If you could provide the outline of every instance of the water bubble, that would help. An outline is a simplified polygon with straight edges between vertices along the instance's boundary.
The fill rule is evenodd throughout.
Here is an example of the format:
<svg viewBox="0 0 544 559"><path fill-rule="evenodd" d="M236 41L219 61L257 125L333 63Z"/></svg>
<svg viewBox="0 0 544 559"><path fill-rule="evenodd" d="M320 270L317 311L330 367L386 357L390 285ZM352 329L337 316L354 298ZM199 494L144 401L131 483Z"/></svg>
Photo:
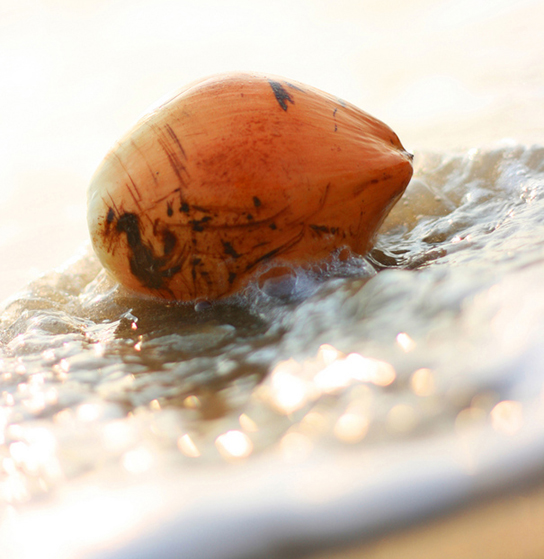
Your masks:
<svg viewBox="0 0 544 559"><path fill-rule="evenodd" d="M177 445L180 451L185 455L192 458L196 458L202 456L196 445L192 439L188 434L184 434L177 440Z"/></svg>
<svg viewBox="0 0 544 559"><path fill-rule="evenodd" d="M501 401L493 407L490 413L492 427L498 432L503 434L512 436L519 432L522 428L524 424L523 411L523 406L520 402L514 401Z"/></svg>
<svg viewBox="0 0 544 559"><path fill-rule="evenodd" d="M435 391L435 381L433 373L430 369L426 368L422 368L417 370L412 374L410 382L412 390L416 395L424 397L432 395Z"/></svg>
<svg viewBox="0 0 544 559"><path fill-rule="evenodd" d="M247 435L238 430L230 430L225 433L217 437L215 442L217 448L222 456L226 458L244 458L250 455L253 450L253 444Z"/></svg>
<svg viewBox="0 0 544 559"><path fill-rule="evenodd" d="M370 423L368 417L355 411L351 411L347 410L337 421L334 427L334 434L340 441L348 443L356 443L361 441L365 436L368 431Z"/></svg>

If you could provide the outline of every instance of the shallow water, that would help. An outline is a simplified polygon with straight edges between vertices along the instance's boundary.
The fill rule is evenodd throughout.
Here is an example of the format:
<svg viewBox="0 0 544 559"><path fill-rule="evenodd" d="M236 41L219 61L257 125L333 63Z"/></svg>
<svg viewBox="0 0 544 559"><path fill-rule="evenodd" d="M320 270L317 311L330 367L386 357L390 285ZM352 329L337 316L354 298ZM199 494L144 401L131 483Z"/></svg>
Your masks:
<svg viewBox="0 0 544 559"><path fill-rule="evenodd" d="M114 541L121 548L111 557L145 557L146 549L161 550L166 558L179 543L193 557L275 556L286 537L299 551L349 541L467 502L484 492L504 490L543 466L542 399L544 395L544 147L504 144L491 149L442 154L416 152L414 180L382 228L373 251L365 258L333 259L321 270L297 270L282 284L256 283L234 299L211 305L174 305L135 298L109 281L88 247L64 268L34 282L7 303L0 317L2 392L1 497L8 505L1 536L17 543L19 556L30 556L46 540L46 557L71 557L84 552L92 554ZM96 526L91 538L68 522L75 506ZM42 539L22 544L13 528L42 525ZM96 488L96 510L79 497ZM150 532L140 542L138 525ZM156 518L167 519L157 533ZM106 513L110 502L116 521Z"/></svg>

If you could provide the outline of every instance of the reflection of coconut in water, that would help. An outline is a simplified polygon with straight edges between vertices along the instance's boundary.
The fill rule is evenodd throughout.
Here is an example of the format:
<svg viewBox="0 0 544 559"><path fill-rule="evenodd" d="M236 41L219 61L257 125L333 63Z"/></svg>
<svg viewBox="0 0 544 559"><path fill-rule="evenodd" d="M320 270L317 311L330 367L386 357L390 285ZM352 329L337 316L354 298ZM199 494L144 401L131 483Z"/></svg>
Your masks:
<svg viewBox="0 0 544 559"><path fill-rule="evenodd" d="M405 151L395 133L383 123L346 102L303 84L258 74L224 74L189 85L175 97L139 122L111 151L97 171L89 188L88 220L93 246L103 265L127 288L144 294L179 300L222 298L242 288L264 266L272 263L302 265L322 261L338 248L346 246L359 255L368 252L377 228L405 189L412 175L411 156Z"/></svg>

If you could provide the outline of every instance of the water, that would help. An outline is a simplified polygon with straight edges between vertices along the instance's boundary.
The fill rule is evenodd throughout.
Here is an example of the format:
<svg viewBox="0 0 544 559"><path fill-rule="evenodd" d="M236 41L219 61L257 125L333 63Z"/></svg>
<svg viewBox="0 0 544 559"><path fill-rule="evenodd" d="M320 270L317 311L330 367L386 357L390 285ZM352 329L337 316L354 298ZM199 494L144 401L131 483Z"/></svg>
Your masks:
<svg viewBox="0 0 544 559"><path fill-rule="evenodd" d="M123 557L174 556L178 544L192 557L273 557L351 542L509 488L539 471L543 464L544 332L544 147L504 143L493 148L444 153L416 152L414 180L381 229L374 250L365 258L332 259L322 270L296 270L284 284L256 282L236 298L210 305L176 305L135 298L109 280L87 246L63 269L45 275L8 300L1 315L1 497L6 506L0 536L24 558L39 551L43 557ZM19 537L30 530L40 531L35 544Z"/></svg>

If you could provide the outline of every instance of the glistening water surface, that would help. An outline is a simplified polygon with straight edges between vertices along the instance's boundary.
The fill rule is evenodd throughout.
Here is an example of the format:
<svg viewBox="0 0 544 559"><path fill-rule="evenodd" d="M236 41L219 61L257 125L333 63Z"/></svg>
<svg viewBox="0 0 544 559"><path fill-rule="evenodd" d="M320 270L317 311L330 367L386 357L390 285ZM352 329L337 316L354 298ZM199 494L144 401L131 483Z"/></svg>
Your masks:
<svg viewBox="0 0 544 559"><path fill-rule="evenodd" d="M236 298L209 305L177 305L134 298L109 280L88 248L64 269L35 281L8 302L1 316L1 498L7 505L1 536L17 546L17 556L72 557L84 552L102 557L102 546L116 544L111 557L174 556L180 544L189 557L287 556L286 544L301 551L362 537L452 506L486 491L505 488L542 466L544 373L544 147L504 144L493 149L448 153L415 153L416 172L407 192L384 224L372 253L365 258L334 258L321 270L294 270L284 282L257 282ZM43 527L35 543L24 540L25 526ZM164 525L156 538L158 511L178 523Z"/></svg>

